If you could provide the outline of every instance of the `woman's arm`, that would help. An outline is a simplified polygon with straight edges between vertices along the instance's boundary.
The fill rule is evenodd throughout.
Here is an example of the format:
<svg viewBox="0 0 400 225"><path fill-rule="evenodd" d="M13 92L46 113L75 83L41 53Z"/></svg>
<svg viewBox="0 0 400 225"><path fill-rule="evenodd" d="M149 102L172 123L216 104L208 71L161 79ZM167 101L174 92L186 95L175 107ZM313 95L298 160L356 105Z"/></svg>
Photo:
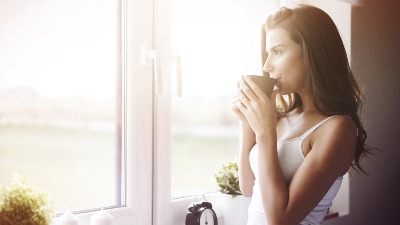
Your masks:
<svg viewBox="0 0 400 225"><path fill-rule="evenodd" d="M255 144L255 136L254 132L249 125L246 119L242 113L238 108L237 105L240 101L239 97L236 97L232 103L232 110L238 117L241 122L241 127L240 146L238 163L239 177L239 181L240 189L243 195L247 197L252 196L252 191L254 183L255 178L250 166L249 156L251 150ZM239 96L241 93L239 89Z"/></svg>
<svg viewBox="0 0 400 225"><path fill-rule="evenodd" d="M241 135L239 157L238 165L239 171L239 182L241 191L243 195L247 197L251 197L255 178L250 166L249 155L251 150L255 144L255 135L253 131L247 123L242 123L241 130Z"/></svg>
<svg viewBox="0 0 400 225"><path fill-rule="evenodd" d="M344 116L338 116L328 121L319 128L318 135L313 141L311 150L307 155L304 161L293 177L289 186L285 184L279 163L276 147L270 144L273 134L265 134L257 136L257 140L259 151L260 188L265 212L270 225L291 224L299 224L301 220L305 218L324 196L327 192L337 177L344 175L348 170L354 157L354 152L356 145L356 128L354 122Z"/></svg>

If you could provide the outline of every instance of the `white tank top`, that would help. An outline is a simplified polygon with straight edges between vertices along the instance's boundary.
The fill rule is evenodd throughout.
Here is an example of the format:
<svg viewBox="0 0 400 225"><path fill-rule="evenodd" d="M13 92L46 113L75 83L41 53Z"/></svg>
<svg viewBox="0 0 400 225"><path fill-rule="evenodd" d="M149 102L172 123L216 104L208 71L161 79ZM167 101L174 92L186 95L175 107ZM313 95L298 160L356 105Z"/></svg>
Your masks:
<svg viewBox="0 0 400 225"><path fill-rule="evenodd" d="M333 117L328 117L308 130L302 135L299 137L288 140L278 142L277 145L279 159L284 178L287 184L289 184L294 174L303 162L305 157L301 147L303 140L326 121ZM247 225L267 225L267 223L263 208L258 180L259 173L258 168L258 146L256 144L251 151L249 158L251 168L255 176L255 183L253 187L253 193L251 202L248 211L248 220ZM317 225L321 224L329 208L332 204L332 201L336 195L341 185L342 179L344 177L338 177L321 201L318 204L304 219L300 224L303 225Z"/></svg>

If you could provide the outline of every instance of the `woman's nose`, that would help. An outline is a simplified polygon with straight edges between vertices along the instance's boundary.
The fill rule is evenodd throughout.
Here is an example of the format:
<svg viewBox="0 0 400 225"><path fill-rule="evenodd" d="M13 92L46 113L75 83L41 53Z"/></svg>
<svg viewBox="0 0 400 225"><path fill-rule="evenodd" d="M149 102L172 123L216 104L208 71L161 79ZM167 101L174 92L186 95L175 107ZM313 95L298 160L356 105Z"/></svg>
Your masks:
<svg viewBox="0 0 400 225"><path fill-rule="evenodd" d="M265 62L263 66L263 71L266 72L271 72L272 70L270 63L267 57L267 60Z"/></svg>

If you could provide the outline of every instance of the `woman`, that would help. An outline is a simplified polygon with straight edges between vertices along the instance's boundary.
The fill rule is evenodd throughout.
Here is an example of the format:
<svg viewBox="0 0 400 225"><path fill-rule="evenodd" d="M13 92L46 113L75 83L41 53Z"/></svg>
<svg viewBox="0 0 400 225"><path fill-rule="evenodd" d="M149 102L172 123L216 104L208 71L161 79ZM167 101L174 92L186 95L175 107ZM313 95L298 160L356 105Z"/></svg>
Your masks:
<svg viewBox="0 0 400 225"><path fill-rule="evenodd" d="M240 83L240 91L233 103L233 110L242 122L241 150L239 156L239 171L240 187L244 196L253 196L249 209L248 225L259 225L321 224L341 184L342 177L352 167L364 172L360 165L360 159L370 152L365 143L366 132L361 123L358 114L361 104L361 92L350 69L345 49L337 28L329 16L319 9L305 4L292 9L282 8L270 16L263 27L263 50L264 76L269 76L276 80L276 88L270 97L266 96L250 78L245 76Z"/></svg>

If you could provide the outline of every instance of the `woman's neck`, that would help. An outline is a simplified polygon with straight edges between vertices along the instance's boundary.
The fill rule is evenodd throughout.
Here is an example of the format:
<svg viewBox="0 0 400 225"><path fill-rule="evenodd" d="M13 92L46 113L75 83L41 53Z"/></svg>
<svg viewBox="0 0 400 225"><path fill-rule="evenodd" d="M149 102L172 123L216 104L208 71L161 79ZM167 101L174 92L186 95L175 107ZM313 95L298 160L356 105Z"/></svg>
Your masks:
<svg viewBox="0 0 400 225"><path fill-rule="evenodd" d="M304 112L319 112L311 100L311 97L310 99L309 95L299 93L299 95L302 101L302 104L298 107L297 111L301 113Z"/></svg>

